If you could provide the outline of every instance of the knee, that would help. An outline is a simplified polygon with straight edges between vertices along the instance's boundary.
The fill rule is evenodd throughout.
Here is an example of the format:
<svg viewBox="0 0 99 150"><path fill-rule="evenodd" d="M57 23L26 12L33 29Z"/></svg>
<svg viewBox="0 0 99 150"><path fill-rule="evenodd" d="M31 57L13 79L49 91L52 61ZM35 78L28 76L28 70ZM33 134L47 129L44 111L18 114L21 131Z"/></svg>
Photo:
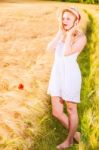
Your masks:
<svg viewBox="0 0 99 150"><path fill-rule="evenodd" d="M77 115L77 108L69 106L68 105L67 110L68 114L71 115Z"/></svg>
<svg viewBox="0 0 99 150"><path fill-rule="evenodd" d="M53 110L52 113L53 116L57 118L61 118L61 117L63 113L64 112L60 112L57 110Z"/></svg>

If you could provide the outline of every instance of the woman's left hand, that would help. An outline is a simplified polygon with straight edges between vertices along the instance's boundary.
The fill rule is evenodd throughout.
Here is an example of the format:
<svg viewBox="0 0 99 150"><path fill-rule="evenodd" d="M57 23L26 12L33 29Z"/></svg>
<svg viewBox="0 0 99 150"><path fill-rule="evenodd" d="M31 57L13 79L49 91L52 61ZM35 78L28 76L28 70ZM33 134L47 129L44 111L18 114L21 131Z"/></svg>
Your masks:
<svg viewBox="0 0 99 150"><path fill-rule="evenodd" d="M76 34L76 32L78 28L78 25L79 24L75 25L67 32L67 36L71 36L75 34Z"/></svg>

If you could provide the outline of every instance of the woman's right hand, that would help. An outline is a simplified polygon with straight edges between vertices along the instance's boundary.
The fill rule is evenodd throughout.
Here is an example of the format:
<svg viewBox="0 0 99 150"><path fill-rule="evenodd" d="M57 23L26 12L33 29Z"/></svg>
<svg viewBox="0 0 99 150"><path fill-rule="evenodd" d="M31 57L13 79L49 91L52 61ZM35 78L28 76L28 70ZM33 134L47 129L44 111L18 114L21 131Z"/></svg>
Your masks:
<svg viewBox="0 0 99 150"><path fill-rule="evenodd" d="M59 31L61 35L61 40L65 39L66 37L66 32L63 28L59 26Z"/></svg>

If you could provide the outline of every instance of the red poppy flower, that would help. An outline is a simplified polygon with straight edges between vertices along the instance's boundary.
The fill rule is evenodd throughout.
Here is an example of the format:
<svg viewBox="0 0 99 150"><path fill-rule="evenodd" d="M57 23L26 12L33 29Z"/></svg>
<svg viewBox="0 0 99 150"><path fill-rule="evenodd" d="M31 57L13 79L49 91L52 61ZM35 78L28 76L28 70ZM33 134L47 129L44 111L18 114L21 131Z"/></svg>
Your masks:
<svg viewBox="0 0 99 150"><path fill-rule="evenodd" d="M18 87L19 89L23 90L24 86L21 82Z"/></svg>

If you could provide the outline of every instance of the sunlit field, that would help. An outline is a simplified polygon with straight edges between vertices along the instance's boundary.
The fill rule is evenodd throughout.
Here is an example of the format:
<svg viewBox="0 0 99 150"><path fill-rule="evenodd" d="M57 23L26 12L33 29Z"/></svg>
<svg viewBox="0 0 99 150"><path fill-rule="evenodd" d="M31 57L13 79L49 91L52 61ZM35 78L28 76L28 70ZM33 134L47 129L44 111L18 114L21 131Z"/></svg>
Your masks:
<svg viewBox="0 0 99 150"><path fill-rule="evenodd" d="M68 131L61 125L57 119L52 116L51 107L51 101L50 97L46 94L52 65L54 58L54 53L46 51L47 44L54 36L58 29L57 14L58 9L69 5L73 5L77 6L80 10L82 17L80 27L85 33L88 39L88 43L78 58L78 62L82 72L83 81L81 93L81 102L78 107L80 122L78 129L82 134L82 136L80 144L74 143L74 146L69 149L72 150L99 150L99 77L99 58L98 60L99 52L99 10L98 5L92 5L72 3L54 2L37 2L33 3L0 3L0 150L56 150L56 145L65 139Z"/></svg>

